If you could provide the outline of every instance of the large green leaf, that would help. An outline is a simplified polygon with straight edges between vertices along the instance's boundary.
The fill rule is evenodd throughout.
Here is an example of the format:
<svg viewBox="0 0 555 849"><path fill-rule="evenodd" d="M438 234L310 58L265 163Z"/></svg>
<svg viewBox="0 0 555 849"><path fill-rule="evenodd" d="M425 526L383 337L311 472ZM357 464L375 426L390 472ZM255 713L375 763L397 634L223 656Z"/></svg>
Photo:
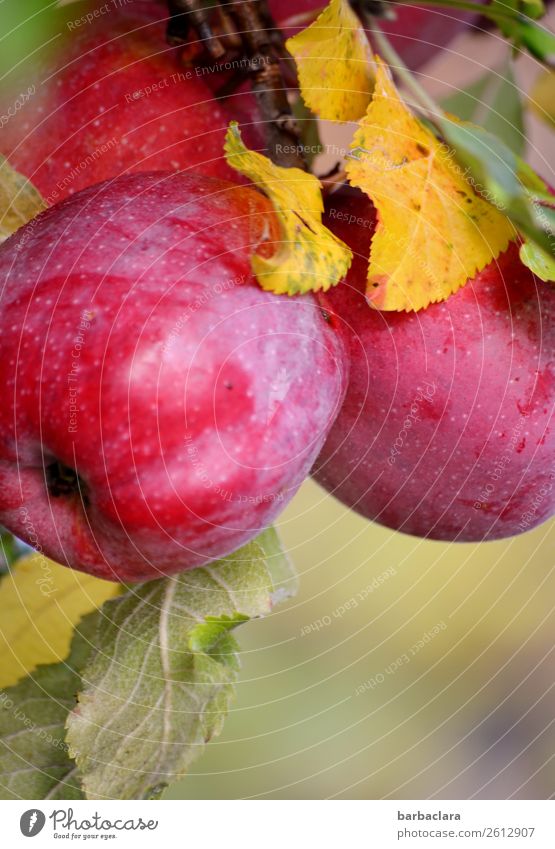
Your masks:
<svg viewBox="0 0 555 849"><path fill-rule="evenodd" d="M102 609L102 623L94 642L96 648L83 671L83 686L76 709L69 714L67 741L78 765L87 798L137 799L157 796L165 786L185 774L192 760L201 753L206 742L220 731L232 697L238 669L237 645L231 630L248 619L269 613L274 602L295 591L295 580L274 530L268 530L238 552L209 566L135 587L125 595L107 602Z"/></svg>

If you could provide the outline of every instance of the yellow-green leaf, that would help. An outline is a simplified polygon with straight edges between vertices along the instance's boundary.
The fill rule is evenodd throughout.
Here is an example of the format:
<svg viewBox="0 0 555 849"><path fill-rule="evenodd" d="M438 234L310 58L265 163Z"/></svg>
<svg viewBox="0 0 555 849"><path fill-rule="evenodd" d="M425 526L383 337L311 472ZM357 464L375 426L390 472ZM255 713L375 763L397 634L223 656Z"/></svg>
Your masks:
<svg viewBox="0 0 555 849"><path fill-rule="evenodd" d="M6 158L0 156L0 242L4 241L18 229L46 208L46 204L39 193L29 181L10 166Z"/></svg>
<svg viewBox="0 0 555 849"><path fill-rule="evenodd" d="M10 573L3 576L0 581L0 687L10 686L40 664L54 663L63 659L67 656L74 628L84 615L98 608L107 600L119 594L123 588L118 584L109 582L66 568L37 553L15 562Z"/></svg>
<svg viewBox="0 0 555 849"><path fill-rule="evenodd" d="M235 170L251 179L272 201L282 230L280 243L275 252L268 258L255 254L252 258L253 271L261 287L274 293L294 295L311 291L326 290L335 285L344 277L350 265L352 257L350 249L330 232L322 223L323 203L320 184L316 177L296 168L284 168L276 165L263 155L247 149L243 143L237 123L232 121L227 133L225 147L227 161Z"/></svg>
<svg viewBox="0 0 555 849"><path fill-rule="evenodd" d="M532 270L535 275L545 282L555 282L555 261L554 257L545 252L541 247L530 242L526 241L521 245L519 253L521 261L525 265Z"/></svg>
<svg viewBox="0 0 555 849"><path fill-rule="evenodd" d="M367 297L373 305L383 310L409 311L422 309L434 302L445 300L504 250L515 235L514 227L499 210L476 194L450 153L408 109L402 101L384 65L378 60L376 86L372 101L354 136L346 172L350 183L366 192L378 210L378 222L372 242L368 275Z"/></svg>
<svg viewBox="0 0 555 849"><path fill-rule="evenodd" d="M306 104L316 115L324 119L342 121L358 120L364 113L369 103L374 84L374 69L368 40L360 21L346 0L333 0L309 27L286 41L286 47L296 60L301 94Z"/></svg>

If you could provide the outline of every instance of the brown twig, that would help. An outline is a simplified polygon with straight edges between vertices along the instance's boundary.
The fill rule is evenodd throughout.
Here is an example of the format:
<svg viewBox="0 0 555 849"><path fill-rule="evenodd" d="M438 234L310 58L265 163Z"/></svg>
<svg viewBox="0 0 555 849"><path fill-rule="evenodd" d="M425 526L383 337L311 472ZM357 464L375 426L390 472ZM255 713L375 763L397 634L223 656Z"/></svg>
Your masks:
<svg viewBox="0 0 555 849"><path fill-rule="evenodd" d="M168 5L170 17L167 28L167 39L170 44L181 45L188 43L191 27L195 30L212 57L216 59L222 58L226 51L220 40L213 31L210 21L210 10L206 9L199 0L168 0Z"/></svg>
<svg viewBox="0 0 555 849"><path fill-rule="evenodd" d="M289 103L280 61L286 54L281 32L274 22L265 0L243 0L223 7L218 4L211 8L203 7L201 0L168 0L170 16L166 35L170 43L183 45L189 42L191 30L195 31L212 58L231 58L230 53L240 57L244 76L234 75L219 89L219 96L225 96L238 88L243 80L248 76L261 113L261 123L265 130L268 155L277 164L286 167L306 168L298 127ZM219 20L215 24L216 13Z"/></svg>
<svg viewBox="0 0 555 849"><path fill-rule="evenodd" d="M261 12L260 3L253 0L245 0L231 7L231 13L243 38L252 69L251 75L252 89L257 99L266 131L268 152L273 162L285 167L297 167L305 169L306 165L300 143L300 134L287 97L287 90L282 77L280 66L280 59L271 35L267 25L271 20L268 10Z"/></svg>

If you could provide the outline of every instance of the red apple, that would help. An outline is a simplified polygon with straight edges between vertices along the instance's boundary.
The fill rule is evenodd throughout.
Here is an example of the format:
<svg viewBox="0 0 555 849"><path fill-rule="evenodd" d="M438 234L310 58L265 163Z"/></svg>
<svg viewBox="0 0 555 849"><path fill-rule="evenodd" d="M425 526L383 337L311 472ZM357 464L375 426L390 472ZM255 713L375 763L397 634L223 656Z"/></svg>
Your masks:
<svg viewBox="0 0 555 849"><path fill-rule="evenodd" d="M389 527L418 536L444 540L475 541L506 538L536 526L555 513L555 430L552 419L555 396L555 292L521 264L515 244L448 300L416 313L378 312L365 299L367 257L374 224L374 207L357 190L335 194L328 203L328 226L355 250L355 261L346 279L325 298L327 307L348 335L351 361L350 380L345 402L314 469L315 478L349 507Z"/></svg>
<svg viewBox="0 0 555 849"><path fill-rule="evenodd" d="M215 100L201 70L179 62L180 50L168 47L165 40L166 10L153 2L136 2L109 9L89 22L78 16L68 20L69 29L61 49L19 82L19 90L25 91L34 85L36 90L3 126L0 137L0 150L16 169L30 178L51 204L84 187L129 171L193 169L195 173L231 178L233 174L222 157L225 129L233 118L247 125L246 142L256 145L259 141L247 132L256 122L254 102L234 99L231 110ZM3 94L6 115L15 95L12 90ZM251 112L245 114L245 103Z"/></svg>
<svg viewBox="0 0 555 849"><path fill-rule="evenodd" d="M148 579L206 563L237 549L273 521L309 472L342 399L345 383L344 345L312 296L288 298L264 292L252 277L251 256L256 251L271 255L278 232L271 202L251 188L193 175L153 173L126 176L79 192L31 222L0 247L1 320L0 369L3 399L0 409L0 523L59 562L107 578L128 581Z"/></svg>
<svg viewBox="0 0 555 849"><path fill-rule="evenodd" d="M391 39L393 45L407 65L414 70L420 67L437 53L443 49L478 16L451 9L433 9L410 5L387 3L388 8L395 12L395 20L377 19L380 27ZM305 21L300 26L297 21L298 16L316 9L322 9L328 4L323 0L269 0L269 8L277 23L279 23L286 37L290 37L308 25Z"/></svg>

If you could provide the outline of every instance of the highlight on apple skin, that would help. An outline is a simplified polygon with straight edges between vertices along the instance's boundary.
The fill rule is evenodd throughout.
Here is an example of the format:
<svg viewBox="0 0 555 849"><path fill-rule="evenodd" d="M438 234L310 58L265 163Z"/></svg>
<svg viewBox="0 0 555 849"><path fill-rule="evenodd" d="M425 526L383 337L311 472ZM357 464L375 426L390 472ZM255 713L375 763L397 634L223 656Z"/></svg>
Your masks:
<svg viewBox="0 0 555 849"><path fill-rule="evenodd" d="M515 244L447 300L415 313L380 312L371 308L365 298L367 260L375 219L374 207L364 195L353 189L336 193L328 200L327 225L354 250L354 261L346 279L321 299L335 323L343 328L350 351L350 379L345 401L313 471L315 479L344 503L370 519L397 530L425 538L449 541L483 541L513 536L537 526L555 514L555 434L553 415L555 396L555 292L521 264Z"/></svg>
<svg viewBox="0 0 555 849"><path fill-rule="evenodd" d="M212 561L240 547L272 522L306 478L343 399L347 369L344 344L313 296L285 297L262 291L251 272L251 256L255 251L271 256L280 233L271 202L253 189L202 176L154 173L125 176L81 191L31 221L0 247L0 315L4 332L0 340L0 379L4 390L0 414L0 523L57 562L109 579L130 582L155 578Z"/></svg>

